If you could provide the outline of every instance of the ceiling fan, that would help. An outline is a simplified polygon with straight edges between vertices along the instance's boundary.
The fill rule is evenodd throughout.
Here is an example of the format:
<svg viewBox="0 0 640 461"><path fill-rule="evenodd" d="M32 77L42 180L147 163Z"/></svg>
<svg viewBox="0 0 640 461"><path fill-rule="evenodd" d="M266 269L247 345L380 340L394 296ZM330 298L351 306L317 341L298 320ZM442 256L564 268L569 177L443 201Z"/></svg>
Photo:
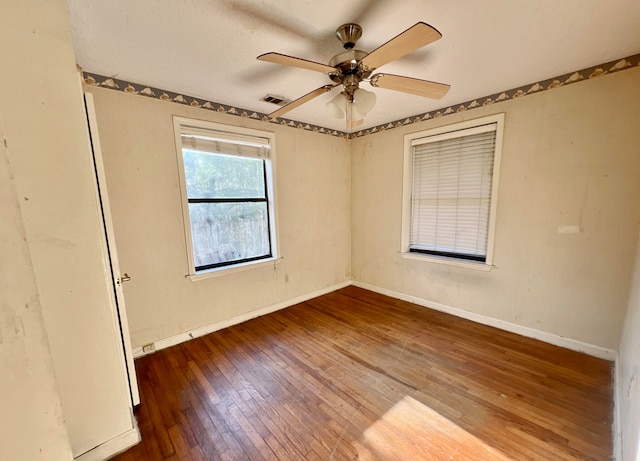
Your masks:
<svg viewBox="0 0 640 461"><path fill-rule="evenodd" d="M358 24L348 23L341 26L336 30L336 36L342 43L346 51L338 54L331 59L328 65L304 59L273 52L260 55L257 59L263 61L321 72L327 74L333 82L316 89L269 114L269 118L276 118L325 93L342 84L343 90L326 105L335 117L342 118L346 112L347 128L352 128L362 123L364 115L375 105L375 93L359 88L360 82L367 81L374 87L389 89L434 99L440 99L449 91L450 85L409 77L380 73L372 75L374 70L419 48L440 39L442 35L434 28L423 22L418 23L369 53L355 49L355 44L362 34L362 29Z"/></svg>

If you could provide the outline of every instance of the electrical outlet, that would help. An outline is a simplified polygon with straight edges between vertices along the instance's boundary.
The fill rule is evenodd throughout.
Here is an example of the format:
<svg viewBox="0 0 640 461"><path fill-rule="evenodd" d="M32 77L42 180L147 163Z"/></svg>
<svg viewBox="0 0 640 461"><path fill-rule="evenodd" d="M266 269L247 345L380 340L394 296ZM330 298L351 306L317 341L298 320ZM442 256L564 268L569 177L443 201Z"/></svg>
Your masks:
<svg viewBox="0 0 640 461"><path fill-rule="evenodd" d="M155 352L155 344L153 343L149 343L151 344L144 345L142 349L143 351L143 353L150 353Z"/></svg>

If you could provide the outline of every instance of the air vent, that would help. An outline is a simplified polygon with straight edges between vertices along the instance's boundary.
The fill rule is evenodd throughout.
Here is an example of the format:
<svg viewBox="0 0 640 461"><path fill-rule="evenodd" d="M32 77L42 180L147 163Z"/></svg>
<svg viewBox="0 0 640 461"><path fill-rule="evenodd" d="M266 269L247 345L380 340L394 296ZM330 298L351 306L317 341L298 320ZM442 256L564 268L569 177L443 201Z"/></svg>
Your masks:
<svg viewBox="0 0 640 461"><path fill-rule="evenodd" d="M263 101L271 103L280 106L284 106L290 102L291 101L281 96L271 95L272 94L268 94L262 98L261 97L261 101Z"/></svg>

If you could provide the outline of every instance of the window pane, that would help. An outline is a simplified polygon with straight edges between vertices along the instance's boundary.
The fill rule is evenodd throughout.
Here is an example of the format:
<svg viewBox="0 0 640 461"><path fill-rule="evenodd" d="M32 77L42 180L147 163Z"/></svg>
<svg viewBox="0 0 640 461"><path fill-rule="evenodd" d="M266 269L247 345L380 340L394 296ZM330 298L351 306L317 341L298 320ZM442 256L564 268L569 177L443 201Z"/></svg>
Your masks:
<svg viewBox="0 0 640 461"><path fill-rule="evenodd" d="M267 206L266 202L246 202L242 203L189 203L189 211L191 224L195 266L197 267L271 256Z"/></svg>
<svg viewBox="0 0 640 461"><path fill-rule="evenodd" d="M265 198L264 171L264 161L260 159L209 153L195 150L183 149L183 155L187 194L188 198Z"/></svg>

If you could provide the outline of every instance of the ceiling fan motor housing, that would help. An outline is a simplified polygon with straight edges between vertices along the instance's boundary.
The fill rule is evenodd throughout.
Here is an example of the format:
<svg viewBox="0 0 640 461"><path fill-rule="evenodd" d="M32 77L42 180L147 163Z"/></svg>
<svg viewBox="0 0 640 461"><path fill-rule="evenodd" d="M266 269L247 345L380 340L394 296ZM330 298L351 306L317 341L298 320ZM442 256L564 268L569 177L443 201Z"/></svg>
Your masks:
<svg viewBox="0 0 640 461"><path fill-rule="evenodd" d="M366 52L359 50L350 50L334 56L330 61L329 65L336 68L337 72L330 74L330 78L336 83L342 83L345 76L353 75L357 76L359 80L370 77L371 70L365 69L358 62L368 54Z"/></svg>
<svg viewBox="0 0 640 461"><path fill-rule="evenodd" d="M336 72L329 74L331 80L335 83L343 85L348 96L352 98L353 91L358 88L358 83L370 76L372 70L363 67L359 63L368 53L363 51L354 49L356 43L362 34L362 28L358 24L352 23L347 23L339 27L336 31L336 35L347 51L338 54L330 60L329 65L335 68Z"/></svg>

